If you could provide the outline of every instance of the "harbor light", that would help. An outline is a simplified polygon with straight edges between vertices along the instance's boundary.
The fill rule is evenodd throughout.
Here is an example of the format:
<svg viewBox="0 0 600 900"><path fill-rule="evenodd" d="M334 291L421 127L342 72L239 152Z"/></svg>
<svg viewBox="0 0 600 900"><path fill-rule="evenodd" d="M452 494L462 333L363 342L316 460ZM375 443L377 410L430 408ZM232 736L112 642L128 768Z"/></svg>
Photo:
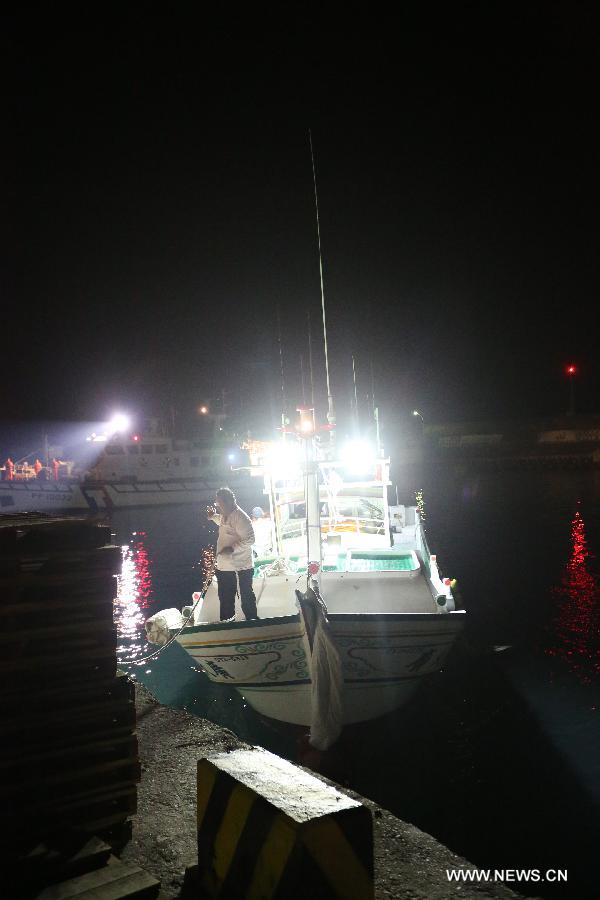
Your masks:
<svg viewBox="0 0 600 900"><path fill-rule="evenodd" d="M120 413L116 413L108 423L109 433L115 433L127 431L130 426L130 418L124 414Z"/></svg>
<svg viewBox="0 0 600 900"><path fill-rule="evenodd" d="M569 407L567 413L569 415L575 415L575 377L577 374L577 367L573 364L566 365L565 372L569 378L570 386Z"/></svg>

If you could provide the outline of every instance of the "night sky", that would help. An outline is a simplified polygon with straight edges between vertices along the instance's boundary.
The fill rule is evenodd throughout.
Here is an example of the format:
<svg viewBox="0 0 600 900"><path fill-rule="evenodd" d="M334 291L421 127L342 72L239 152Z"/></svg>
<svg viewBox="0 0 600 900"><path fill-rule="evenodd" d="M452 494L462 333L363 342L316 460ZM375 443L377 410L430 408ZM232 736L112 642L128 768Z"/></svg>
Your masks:
<svg viewBox="0 0 600 900"><path fill-rule="evenodd" d="M397 12L359 18L348 8L333 28L315 7L289 6L293 20L211 21L174 14L148 19L142 6L114 20L5 22L4 186L5 232L2 274L2 417L6 423L101 419L117 407L139 414L175 415L182 428L199 402L225 392L229 409L264 427L279 417L280 383L276 309L280 311L286 390L292 407L301 400L300 355L307 367L307 313L311 314L317 400L324 415L319 273L308 131L311 127L316 156L333 390L342 419L349 407L354 353L361 403L371 388L371 361L378 405L390 422L418 406L427 421L564 413L569 400L564 364L578 364L577 409L598 412L598 113L598 22L592 4L475 4L453 5L451 17L440 19L433 5L417 21Z"/></svg>

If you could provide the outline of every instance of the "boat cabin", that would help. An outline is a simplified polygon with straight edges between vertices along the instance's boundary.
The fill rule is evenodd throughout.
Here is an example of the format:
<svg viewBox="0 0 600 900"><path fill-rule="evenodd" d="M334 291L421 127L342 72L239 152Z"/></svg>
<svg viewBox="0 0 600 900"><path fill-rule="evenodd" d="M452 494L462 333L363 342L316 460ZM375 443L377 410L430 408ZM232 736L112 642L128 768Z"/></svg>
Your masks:
<svg viewBox="0 0 600 900"><path fill-rule="evenodd" d="M344 461L318 460L319 501L321 536L324 557L331 551L340 552L348 550L389 549L392 544L387 493L389 482L389 459L366 460L357 476ZM308 554L307 521L304 479L300 466L294 471L271 474L265 469L265 489L270 501L275 547L279 555L287 558L296 556L300 558Z"/></svg>

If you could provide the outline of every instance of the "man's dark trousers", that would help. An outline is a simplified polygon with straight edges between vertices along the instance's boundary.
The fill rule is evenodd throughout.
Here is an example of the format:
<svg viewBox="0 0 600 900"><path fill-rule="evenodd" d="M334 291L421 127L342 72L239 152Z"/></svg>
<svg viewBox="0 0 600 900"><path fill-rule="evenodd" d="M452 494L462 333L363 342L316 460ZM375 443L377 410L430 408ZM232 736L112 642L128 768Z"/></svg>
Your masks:
<svg viewBox="0 0 600 900"><path fill-rule="evenodd" d="M239 583L242 609L246 619L258 619L257 613L256 598L252 587L253 569L246 569L238 572L217 570L218 595L220 603L220 617L222 621L232 618L235 614L235 599L238 577Z"/></svg>

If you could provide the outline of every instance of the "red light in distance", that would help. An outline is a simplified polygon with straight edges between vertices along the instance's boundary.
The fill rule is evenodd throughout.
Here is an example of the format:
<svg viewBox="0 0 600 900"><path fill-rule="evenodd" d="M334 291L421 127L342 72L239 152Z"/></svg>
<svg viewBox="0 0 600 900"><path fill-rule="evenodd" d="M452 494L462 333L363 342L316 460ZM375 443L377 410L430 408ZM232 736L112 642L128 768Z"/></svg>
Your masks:
<svg viewBox="0 0 600 900"><path fill-rule="evenodd" d="M576 374L577 369L575 365L569 365L566 369L567 374L572 375Z"/></svg>

